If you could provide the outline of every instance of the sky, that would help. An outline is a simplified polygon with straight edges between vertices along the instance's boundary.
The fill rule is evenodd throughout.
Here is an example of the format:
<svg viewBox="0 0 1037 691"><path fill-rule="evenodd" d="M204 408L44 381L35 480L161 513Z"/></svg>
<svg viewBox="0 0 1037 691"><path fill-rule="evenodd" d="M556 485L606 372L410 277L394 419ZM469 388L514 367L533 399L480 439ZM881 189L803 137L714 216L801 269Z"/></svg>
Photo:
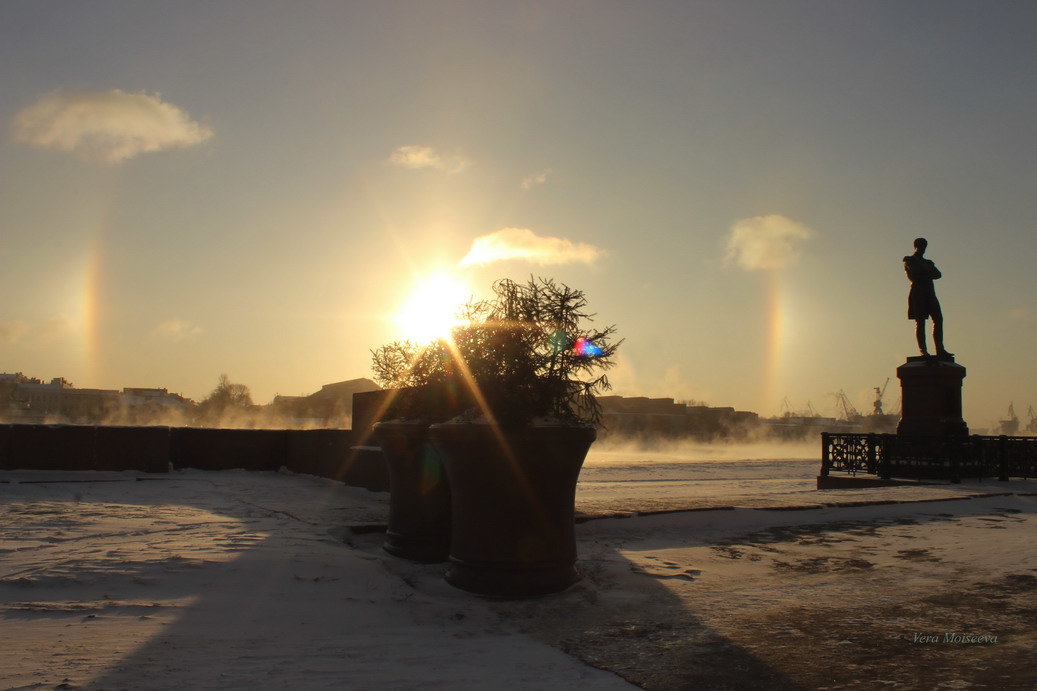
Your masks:
<svg viewBox="0 0 1037 691"><path fill-rule="evenodd" d="M325 383L370 376L370 350L408 335L446 301L485 296L494 279L548 276L584 291L599 324L615 324L624 340L610 377L616 394L693 399L774 416L785 408L834 414L839 390L864 413L887 378L886 408L898 406L897 367L916 351L902 259L922 235L939 270L947 346L965 368L964 415L972 428L990 427L1014 404L1021 417L1037 402L1035 226L1037 215L1037 4L1012 2L584 1L536 2L368 1L69 2L2 0L0 15L0 371L68 379L81 388L162 387L201 400L222 374L249 386L256 402L317 391Z"/></svg>

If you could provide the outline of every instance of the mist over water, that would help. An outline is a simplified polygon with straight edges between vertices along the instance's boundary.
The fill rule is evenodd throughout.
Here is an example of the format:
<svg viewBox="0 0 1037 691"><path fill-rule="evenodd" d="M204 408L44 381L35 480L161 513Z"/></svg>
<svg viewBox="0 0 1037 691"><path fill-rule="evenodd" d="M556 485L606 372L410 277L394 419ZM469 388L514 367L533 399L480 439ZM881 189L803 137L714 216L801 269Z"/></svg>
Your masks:
<svg viewBox="0 0 1037 691"><path fill-rule="evenodd" d="M821 438L790 441L767 440L720 442L707 442L690 439L673 439L617 438L611 436L593 444L584 466L616 466L752 462L795 461L821 462Z"/></svg>
<svg viewBox="0 0 1037 691"><path fill-rule="evenodd" d="M690 505L727 505L732 502L767 502L766 498L782 495L807 497L815 492L815 479L820 469L821 444L819 438L813 440L708 442L690 439L663 439L647 443L644 439L607 439L593 445L582 468L577 492L582 502L610 508L624 506L632 510L668 508Z"/></svg>

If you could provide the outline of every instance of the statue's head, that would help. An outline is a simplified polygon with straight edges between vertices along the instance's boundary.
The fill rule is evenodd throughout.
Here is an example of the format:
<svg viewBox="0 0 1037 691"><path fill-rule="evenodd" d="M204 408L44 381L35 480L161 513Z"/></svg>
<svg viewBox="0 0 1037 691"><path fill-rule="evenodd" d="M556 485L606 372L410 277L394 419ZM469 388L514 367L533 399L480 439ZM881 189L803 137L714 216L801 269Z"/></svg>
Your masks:
<svg viewBox="0 0 1037 691"><path fill-rule="evenodd" d="M914 241L914 248L919 251L924 252L927 247L927 240L924 238L916 238Z"/></svg>

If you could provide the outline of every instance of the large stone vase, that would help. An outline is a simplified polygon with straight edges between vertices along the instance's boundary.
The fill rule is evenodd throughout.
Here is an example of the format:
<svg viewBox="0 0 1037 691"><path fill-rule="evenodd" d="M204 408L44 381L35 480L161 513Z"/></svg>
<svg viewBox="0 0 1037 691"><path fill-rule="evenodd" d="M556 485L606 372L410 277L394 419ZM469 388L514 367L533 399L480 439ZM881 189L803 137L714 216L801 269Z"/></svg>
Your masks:
<svg viewBox="0 0 1037 691"><path fill-rule="evenodd" d="M449 553L451 516L451 492L443 466L437 453L427 441L429 425L417 422L398 421L385 421L374 425L374 437L381 447L388 469L390 489L390 515L383 549L391 554L415 561L429 563L445 561Z"/></svg>
<svg viewBox="0 0 1037 691"><path fill-rule="evenodd" d="M584 459L597 434L593 428L578 426L550 426L503 430L487 424L452 422L430 426L429 438L443 459L452 492L452 522L449 564L445 578L452 586L479 594L510 598L537 596L564 590L579 579L574 529L574 505L576 484Z"/></svg>

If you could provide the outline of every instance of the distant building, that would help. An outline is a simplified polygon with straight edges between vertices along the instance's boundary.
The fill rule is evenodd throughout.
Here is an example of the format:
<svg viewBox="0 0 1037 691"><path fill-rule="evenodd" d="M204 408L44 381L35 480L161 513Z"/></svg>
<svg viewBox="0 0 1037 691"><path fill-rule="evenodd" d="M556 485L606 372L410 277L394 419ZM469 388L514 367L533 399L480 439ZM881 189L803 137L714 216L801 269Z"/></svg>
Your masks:
<svg viewBox="0 0 1037 691"><path fill-rule="evenodd" d="M706 441L721 438L741 438L746 436L759 425L759 415L753 412L736 410L730 407L691 406L677 402L672 398L661 398L605 396L597 398L603 410L604 435L631 436L650 435L654 437L693 437Z"/></svg>
<svg viewBox="0 0 1037 691"><path fill-rule="evenodd" d="M48 422L87 423L102 419L117 412L121 403L120 392L115 390L89 389L78 389L63 378L53 378L49 383L17 373L0 375L0 415L10 422L41 423Z"/></svg>
<svg viewBox="0 0 1037 691"><path fill-rule="evenodd" d="M176 393L170 393L166 388L148 388L128 387L123 389L121 399L121 414L112 421L120 424L143 425L175 425L186 424L194 407L193 402Z"/></svg>
<svg viewBox="0 0 1037 691"><path fill-rule="evenodd" d="M200 424L193 401L163 388L127 387L122 390L78 389L64 378L54 378L48 382L19 373L0 373L0 422L15 423L54 423L132 425L166 425L175 426ZM350 428L353 393L379 390L378 386L370 379L354 379L324 385L321 390L306 396L276 396L268 406L253 406L217 423L247 427L286 428Z"/></svg>
<svg viewBox="0 0 1037 691"><path fill-rule="evenodd" d="M380 390L376 383L366 378L361 378L323 385L321 390L307 396L276 396L271 404L264 408L263 415L265 424L283 427L351 428L353 407L353 394Z"/></svg>
<svg viewBox="0 0 1037 691"><path fill-rule="evenodd" d="M179 394L169 392L164 388L128 388L123 388L123 398L127 406L157 405L174 408L187 408L190 402Z"/></svg>

